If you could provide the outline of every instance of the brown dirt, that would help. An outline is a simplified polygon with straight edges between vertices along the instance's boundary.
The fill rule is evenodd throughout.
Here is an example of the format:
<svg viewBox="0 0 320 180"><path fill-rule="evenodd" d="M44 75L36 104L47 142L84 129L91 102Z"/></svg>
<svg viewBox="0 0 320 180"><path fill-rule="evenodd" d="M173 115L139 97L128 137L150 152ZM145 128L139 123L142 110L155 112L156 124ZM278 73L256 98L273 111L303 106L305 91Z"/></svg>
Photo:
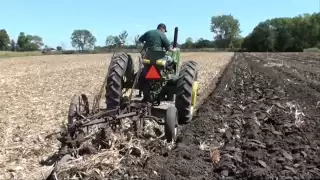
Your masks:
<svg viewBox="0 0 320 180"><path fill-rule="evenodd" d="M73 94L81 92L87 94L91 99L99 89L106 73L111 55L98 55L72 55L25 57L1 59L0 64L1 73L0 76L0 92L2 96L0 103L0 172L5 172L0 174L0 179L38 179L40 173L44 171L40 166L39 162L49 156L56 151L59 145L54 137L45 139L45 136L59 130L60 126L66 123L67 112L70 101ZM234 53L183 53L182 60L198 60L201 70L199 74L200 92L202 96L209 93L212 88L210 84L212 79L219 74L221 68L225 67Z"/></svg>
<svg viewBox="0 0 320 180"><path fill-rule="evenodd" d="M205 103L199 108L193 121L182 129L176 147L171 151L165 148L158 149L151 154L150 158L144 161L140 160L126 160L128 168L121 172L113 173L113 179L122 179L119 177L133 177L137 179L187 180L208 179L318 179L320 175L320 127L320 89L319 85L320 63L320 54L311 55L306 53L267 53L238 53L223 75L219 84L213 93L207 98Z"/></svg>

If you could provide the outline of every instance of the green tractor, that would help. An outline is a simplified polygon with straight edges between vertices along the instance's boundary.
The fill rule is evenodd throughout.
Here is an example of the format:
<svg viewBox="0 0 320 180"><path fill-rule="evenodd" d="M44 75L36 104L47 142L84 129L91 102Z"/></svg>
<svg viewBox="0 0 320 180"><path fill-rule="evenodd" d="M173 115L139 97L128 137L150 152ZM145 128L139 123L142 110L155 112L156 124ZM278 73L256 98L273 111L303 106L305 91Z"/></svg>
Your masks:
<svg viewBox="0 0 320 180"><path fill-rule="evenodd" d="M123 106L134 99L132 90L139 90L139 92L143 92L143 103L149 103L154 108L160 107L161 103L169 101L173 105L166 106L165 124L165 133L169 141L176 136L176 128L178 124L187 124L192 118L196 103L198 87L197 77L198 75L197 63L194 61L185 61L181 66L179 71L180 59L180 50L177 48L177 51L166 54L172 57L173 62L169 64L166 59L155 56L151 58L146 59L141 50L141 57L139 57L140 66L137 72L135 72L133 60L132 56L126 53L121 53L114 55L110 63L109 70L107 74L107 80L105 88L106 92L106 102L107 110L111 110ZM178 27L175 27L174 36L173 48L177 47Z"/></svg>

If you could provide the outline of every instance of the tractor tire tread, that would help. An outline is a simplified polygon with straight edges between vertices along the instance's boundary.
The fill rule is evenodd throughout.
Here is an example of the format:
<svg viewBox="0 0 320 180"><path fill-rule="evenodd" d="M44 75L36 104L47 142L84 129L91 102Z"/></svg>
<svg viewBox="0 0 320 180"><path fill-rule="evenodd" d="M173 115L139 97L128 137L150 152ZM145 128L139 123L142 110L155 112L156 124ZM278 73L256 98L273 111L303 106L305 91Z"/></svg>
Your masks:
<svg viewBox="0 0 320 180"><path fill-rule="evenodd" d="M120 102L122 95L122 80L126 73L126 71L129 61L129 57L126 53L122 53L120 54L116 54L112 59L110 63L110 66L107 75L107 83L105 88L106 92L105 97L106 97L107 109L108 110L114 109L115 107L120 106Z"/></svg>
<svg viewBox="0 0 320 180"><path fill-rule="evenodd" d="M182 64L181 67L179 74L177 85L176 101L175 104L178 110L179 118L179 124L184 124L186 123L192 118L190 114L191 109L190 109L192 101L192 88L193 82L197 80L197 63L194 61L187 61Z"/></svg>

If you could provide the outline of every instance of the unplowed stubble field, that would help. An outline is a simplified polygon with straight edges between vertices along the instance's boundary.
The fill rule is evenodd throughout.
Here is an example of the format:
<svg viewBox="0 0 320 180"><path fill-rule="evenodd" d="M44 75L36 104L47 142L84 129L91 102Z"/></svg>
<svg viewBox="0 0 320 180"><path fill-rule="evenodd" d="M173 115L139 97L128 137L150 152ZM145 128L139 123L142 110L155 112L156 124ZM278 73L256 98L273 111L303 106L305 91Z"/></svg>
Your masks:
<svg viewBox="0 0 320 180"><path fill-rule="evenodd" d="M40 168L39 161L47 157L57 150L58 144L55 138L44 139L48 134L58 131L60 126L66 122L69 103L73 94L83 92L92 98L99 89L107 71L109 62L111 55L101 54L96 55L72 55L24 57L5 59L0 59L0 92L1 96L0 107L0 173L0 179L9 179L13 178L28 179L33 179L44 171ZM200 71L198 78L200 85L199 93L204 97L212 88L211 82L228 63L234 53L183 53L182 60L196 60L199 64ZM137 53L133 56L137 61Z"/></svg>

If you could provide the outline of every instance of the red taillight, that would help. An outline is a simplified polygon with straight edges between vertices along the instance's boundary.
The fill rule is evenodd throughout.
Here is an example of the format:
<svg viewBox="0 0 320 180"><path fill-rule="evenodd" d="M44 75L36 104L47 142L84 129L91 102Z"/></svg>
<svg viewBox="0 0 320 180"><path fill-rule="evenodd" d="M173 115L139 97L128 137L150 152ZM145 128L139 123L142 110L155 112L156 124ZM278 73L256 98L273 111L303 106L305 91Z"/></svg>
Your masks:
<svg viewBox="0 0 320 180"><path fill-rule="evenodd" d="M160 75L158 71L154 66L155 65L152 65L147 73L145 78L148 79L154 79L152 80L160 79Z"/></svg>

